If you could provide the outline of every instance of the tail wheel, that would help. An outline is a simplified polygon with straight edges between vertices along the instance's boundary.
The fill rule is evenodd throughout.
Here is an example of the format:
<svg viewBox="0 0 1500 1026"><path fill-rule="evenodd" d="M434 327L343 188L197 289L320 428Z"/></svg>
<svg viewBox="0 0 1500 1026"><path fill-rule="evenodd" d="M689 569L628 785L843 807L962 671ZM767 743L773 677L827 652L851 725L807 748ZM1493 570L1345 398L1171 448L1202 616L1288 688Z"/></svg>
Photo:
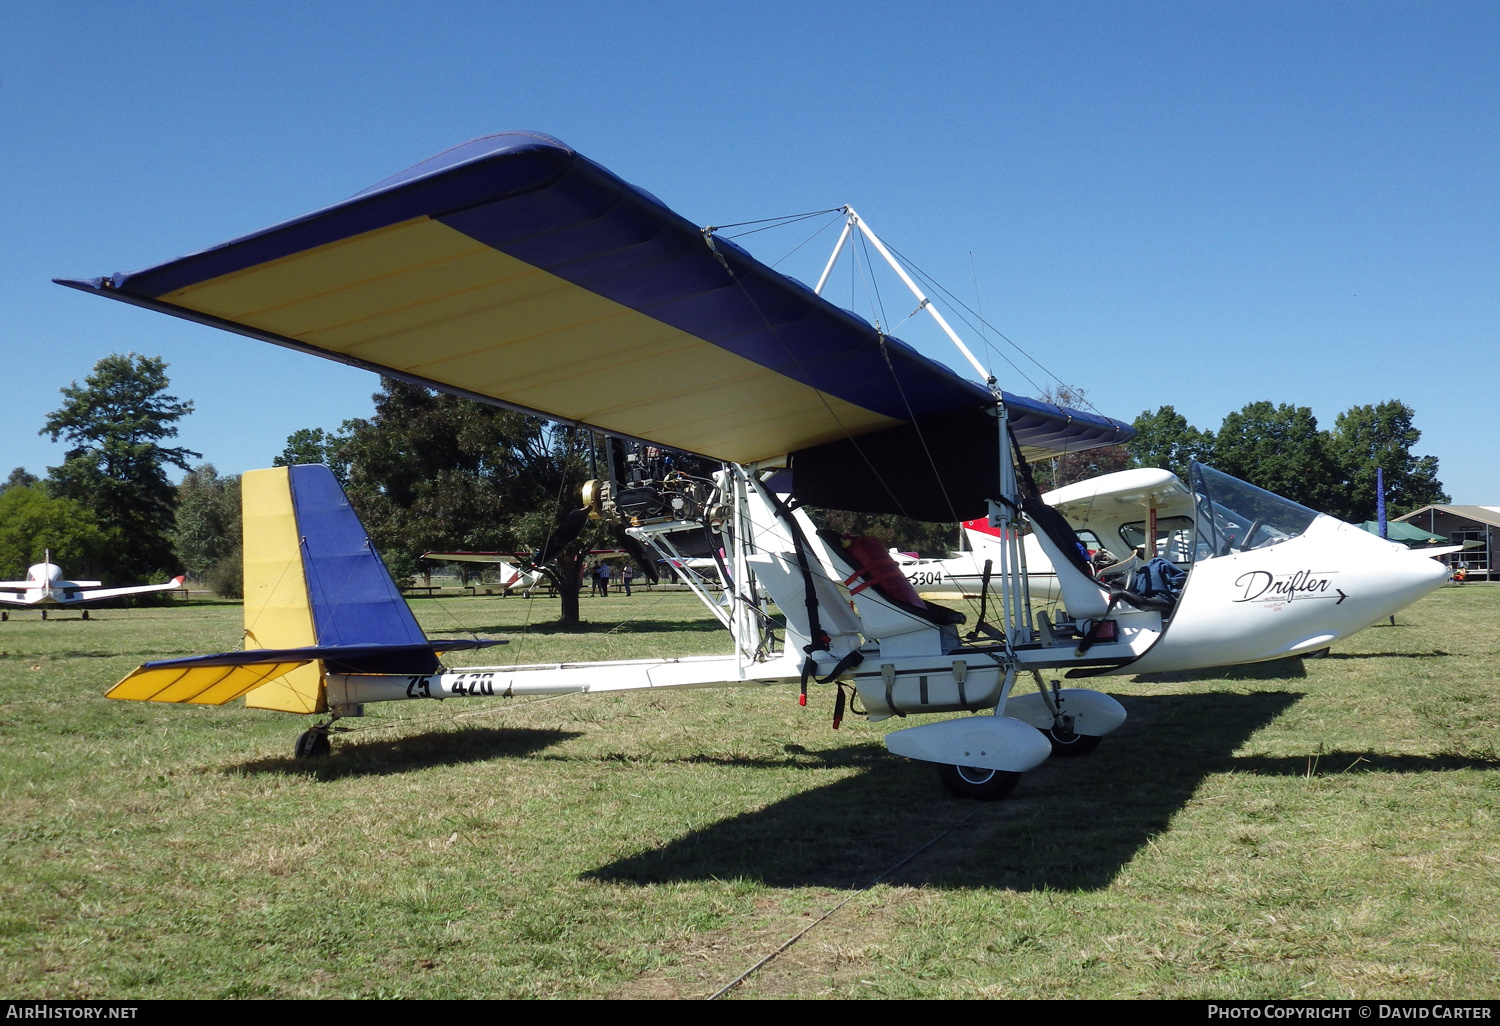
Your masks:
<svg viewBox="0 0 1500 1026"><path fill-rule="evenodd" d="M983 768L940 764L937 768L940 778L948 790L957 797L979 800L998 800L1008 795L1015 787L1022 775L1017 772L1009 772Z"/></svg>
<svg viewBox="0 0 1500 1026"><path fill-rule="evenodd" d="M1054 756L1071 757L1086 755L1096 750L1102 740L1101 736L1079 734L1067 729L1049 728L1041 731L1051 744Z"/></svg>
<svg viewBox="0 0 1500 1026"><path fill-rule="evenodd" d="M294 753L295 757L300 759L325 757L331 754L331 747L326 726L318 726L308 730L299 736L295 744Z"/></svg>

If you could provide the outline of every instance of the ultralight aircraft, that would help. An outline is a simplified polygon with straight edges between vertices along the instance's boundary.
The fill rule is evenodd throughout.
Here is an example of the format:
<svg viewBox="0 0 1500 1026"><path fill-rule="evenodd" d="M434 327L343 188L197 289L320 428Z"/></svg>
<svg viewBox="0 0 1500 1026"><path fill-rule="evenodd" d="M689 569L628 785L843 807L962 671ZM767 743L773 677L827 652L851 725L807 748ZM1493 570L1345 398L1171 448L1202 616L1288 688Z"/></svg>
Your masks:
<svg viewBox="0 0 1500 1026"><path fill-rule="evenodd" d="M335 205L144 271L59 283L426 386L620 437L697 454L718 463L716 472L593 482L585 508L670 560L692 542L720 558L724 595L699 594L729 632L733 651L723 656L535 666L442 667L439 652L491 642L431 642L423 636L326 467L296 466L244 476L247 651L145 664L108 692L114 698L219 703L244 694L252 705L341 717L373 701L775 684L834 685L836 726L848 693L869 719L972 712L887 733L891 753L933 763L955 794L996 798L1049 755L1087 752L1126 718L1115 698L1045 678L1183 670L1310 654L1387 616L1443 583L1445 569L1433 560L1199 464L1185 482L1162 470L1040 497L1027 462L1129 440L1133 429L1120 421L1002 392L869 226L846 206L842 235L816 289L777 273L714 230L696 225L552 137L520 132L484 137L444 152ZM920 597L881 543L818 530L803 506L901 515L936 522L984 522L977 621ZM964 378L820 294L843 247L858 235L884 257L972 365L983 383ZM1139 564L1101 577L1078 530L1119 536ZM328 751L326 722L299 738L299 755ZM1034 592L1027 562L1044 558L1056 583ZM1038 690L1012 694L1027 675Z"/></svg>

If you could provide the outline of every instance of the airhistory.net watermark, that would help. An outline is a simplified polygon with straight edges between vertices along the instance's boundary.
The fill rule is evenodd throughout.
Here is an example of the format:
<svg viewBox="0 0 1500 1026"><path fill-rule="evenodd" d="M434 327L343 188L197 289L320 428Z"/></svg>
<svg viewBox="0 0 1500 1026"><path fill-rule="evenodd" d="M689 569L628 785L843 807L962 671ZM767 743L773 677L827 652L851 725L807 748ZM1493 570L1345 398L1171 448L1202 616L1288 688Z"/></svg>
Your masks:
<svg viewBox="0 0 1500 1026"><path fill-rule="evenodd" d="M39 1002L6 1002L5 1019L135 1019L138 1006Z"/></svg>

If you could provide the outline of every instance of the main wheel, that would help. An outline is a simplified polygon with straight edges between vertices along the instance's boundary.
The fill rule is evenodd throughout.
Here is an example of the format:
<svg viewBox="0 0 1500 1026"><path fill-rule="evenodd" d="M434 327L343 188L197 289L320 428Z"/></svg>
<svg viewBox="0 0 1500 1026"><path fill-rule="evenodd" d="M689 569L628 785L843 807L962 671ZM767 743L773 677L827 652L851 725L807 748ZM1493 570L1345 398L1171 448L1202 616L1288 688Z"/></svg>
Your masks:
<svg viewBox="0 0 1500 1026"><path fill-rule="evenodd" d="M957 797L981 800L995 800L1005 797L1014 789L1021 776L1019 772L1008 772L982 768L940 764L937 768L939 776L949 791Z"/></svg>
<svg viewBox="0 0 1500 1026"><path fill-rule="evenodd" d="M1070 757L1086 755L1096 750L1102 740L1101 736L1079 734L1072 731L1049 728L1041 731L1051 744L1053 756Z"/></svg>
<svg viewBox="0 0 1500 1026"><path fill-rule="evenodd" d="M297 759L326 757L331 754L331 745L325 729L313 728L306 731L298 737L294 747L294 754Z"/></svg>

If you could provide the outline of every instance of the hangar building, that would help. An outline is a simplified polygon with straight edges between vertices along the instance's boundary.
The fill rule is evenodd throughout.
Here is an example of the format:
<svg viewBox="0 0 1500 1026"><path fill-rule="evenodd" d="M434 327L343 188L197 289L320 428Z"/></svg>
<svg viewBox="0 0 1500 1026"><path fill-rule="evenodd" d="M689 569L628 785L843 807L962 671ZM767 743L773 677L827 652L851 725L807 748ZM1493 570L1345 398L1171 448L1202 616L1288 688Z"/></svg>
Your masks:
<svg viewBox="0 0 1500 1026"><path fill-rule="evenodd" d="M1497 563L1496 541L1500 539L1500 505L1429 505L1397 519L1448 538L1453 545L1477 540L1481 546L1456 552L1443 558L1451 566L1457 567L1461 563L1468 569L1468 580L1500 580L1500 567Z"/></svg>

